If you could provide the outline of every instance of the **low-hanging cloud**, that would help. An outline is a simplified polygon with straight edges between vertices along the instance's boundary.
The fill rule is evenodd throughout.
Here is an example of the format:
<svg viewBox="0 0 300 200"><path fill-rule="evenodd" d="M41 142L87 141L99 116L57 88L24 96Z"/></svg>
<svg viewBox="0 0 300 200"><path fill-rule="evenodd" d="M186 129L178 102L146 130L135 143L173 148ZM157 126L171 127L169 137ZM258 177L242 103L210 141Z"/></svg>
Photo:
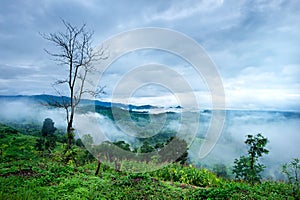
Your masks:
<svg viewBox="0 0 300 200"><path fill-rule="evenodd" d="M34 122L39 123L42 125L44 119L46 118L50 118L55 122L55 126L61 128L67 127L66 126L66 120L65 111L61 109L53 108L49 108L38 103L33 103L32 101L28 100L18 101L20 100L1 100L0 103L0 120L6 122L15 122L30 123Z"/></svg>
<svg viewBox="0 0 300 200"><path fill-rule="evenodd" d="M283 164L288 162L295 158L300 158L299 146L300 136L299 132L300 126L300 112L286 112L264 111L227 111L227 119L220 139L211 153L205 158L201 160L197 160L197 152L202 141L196 140L190 149L190 156L192 161L199 165L212 167L216 164L224 164L229 167L233 166L234 159L247 154L248 147L244 142L248 134L255 135L260 133L267 138L269 142L266 147L270 151L269 154L263 156L263 157L260 161L267 166L263 174L264 177L275 178L282 178L281 168ZM208 121L203 121L203 127L208 126ZM206 118L210 116L202 116ZM204 133L202 133L202 138Z"/></svg>

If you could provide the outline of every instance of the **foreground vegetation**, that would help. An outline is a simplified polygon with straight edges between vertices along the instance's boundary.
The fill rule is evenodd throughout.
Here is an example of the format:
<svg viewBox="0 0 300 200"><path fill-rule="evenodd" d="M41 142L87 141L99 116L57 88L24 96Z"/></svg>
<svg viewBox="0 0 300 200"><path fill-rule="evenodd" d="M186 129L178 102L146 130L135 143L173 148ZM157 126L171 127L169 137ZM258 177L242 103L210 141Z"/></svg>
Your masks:
<svg viewBox="0 0 300 200"><path fill-rule="evenodd" d="M198 169L191 165L171 164L157 171L141 173L131 173L124 171L118 172L104 164L101 165L97 177L94 173L98 163L93 159L88 159L89 155L84 147L78 147L74 146L72 150L77 162L70 162L65 151L67 145L57 142L55 149L45 154L45 152L37 151L35 147L38 137L29 135L23 135L14 129L0 124L0 199L299 199L299 188L295 188L294 182L273 181L267 180L253 184L242 181L231 180L218 177L213 173L204 168ZM135 165L129 161L124 161L122 166ZM152 163L144 163L149 165Z"/></svg>

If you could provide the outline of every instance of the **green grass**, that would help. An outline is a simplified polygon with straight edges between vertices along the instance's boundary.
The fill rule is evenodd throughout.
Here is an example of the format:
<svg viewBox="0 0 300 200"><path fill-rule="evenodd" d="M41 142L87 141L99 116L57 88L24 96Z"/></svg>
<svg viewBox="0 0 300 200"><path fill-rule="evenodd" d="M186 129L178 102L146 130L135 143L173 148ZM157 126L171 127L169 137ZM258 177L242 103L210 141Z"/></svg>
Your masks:
<svg viewBox="0 0 300 200"><path fill-rule="evenodd" d="M17 133L9 127L0 124L1 137L0 142L1 153L0 164L0 199L67 199L297 199L293 193L292 189L292 185L282 182L265 181L260 184L252 186L248 183L231 180L227 180L217 177L215 174L204 168L198 169L192 166L182 166L177 164L173 164L153 172L136 174L123 172L116 172L112 169L102 164L98 177L94 175L97 164L95 160L85 164L72 164L64 162L63 145L59 144L55 150L50 156L41 154L34 149L34 145L37 137ZM80 159L80 155L83 155L85 150L80 148L75 148L77 153L77 159ZM123 163L124 167L126 163L127 161Z"/></svg>

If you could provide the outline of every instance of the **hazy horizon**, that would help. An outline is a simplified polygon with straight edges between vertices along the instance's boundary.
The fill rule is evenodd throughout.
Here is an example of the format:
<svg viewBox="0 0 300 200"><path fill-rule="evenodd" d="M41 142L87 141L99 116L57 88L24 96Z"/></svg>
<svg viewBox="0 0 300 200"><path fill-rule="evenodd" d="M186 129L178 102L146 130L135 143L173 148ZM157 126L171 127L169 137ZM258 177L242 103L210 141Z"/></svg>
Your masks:
<svg viewBox="0 0 300 200"><path fill-rule="evenodd" d="M299 132L300 126L300 112L260 111L251 111L242 110L238 111L226 111L226 118L221 135L211 152L203 159L199 159L198 154L201 144L200 140L206 137L207 131L210 124L211 112L199 112L200 118L198 123L199 127L189 151L189 156L192 163L201 166L211 167L215 164L224 164L232 167L234 159L246 153L247 148L244 142L246 135L262 133L269 141L267 148L271 152L262 159L262 163L266 164L268 168L264 173L264 177L269 177L278 178L282 177L280 174L281 166L293 158L300 157L298 145L300 138ZM56 108L49 109L44 106L40 107L25 101L10 101L0 102L0 122L5 123L11 122L16 123L33 123L42 125L44 118L50 118L54 121L57 128L66 129L65 110ZM92 135L95 142L99 143L104 140L115 141L124 140L132 145L136 143L137 136L134 137L122 131L116 123L106 115L98 113L91 113L86 116L79 114L76 118L80 123L75 122L74 126L77 131L77 137L88 133ZM145 129L145 133L150 130L156 132L168 130L176 132L180 126L183 126L186 133L190 134L190 127L198 125L194 122L182 121L177 117L172 117L170 121L165 121L163 129L157 128L155 124ZM181 115L181 113L169 113L169 115ZM133 122L138 124L144 121L138 120ZM100 127L102 134L98 133Z"/></svg>
<svg viewBox="0 0 300 200"><path fill-rule="evenodd" d="M129 110L140 112L145 111L149 111L150 114L155 114L155 110L166 109L170 109L169 111L179 112L184 111L197 111L214 110L210 108L212 107L202 107L198 108L192 107L182 107L181 105L177 104L164 105L160 104L152 104L142 103L142 102L134 104L134 103L127 104L123 102L110 101L112 100L110 99L94 98L96 99L84 99L82 100L99 101L105 103L121 104L125 106L129 106L130 105L139 107L140 106L152 106L155 108L146 109L148 108L141 108L135 109L137 108L132 108ZM270 109L266 108L267 109L259 108L254 108L250 109L244 108L240 108L232 107L234 108L227 107L226 106L225 111L264 111L269 112L267 111L273 112L271 111L277 112L275 111L282 112L293 112L297 113L300 112L300 110L299 109L291 110ZM42 95L48 96L48 95L52 96L61 97L59 96L47 94L43 93L45 94L35 94L29 95L31 94L23 95L12 95L6 94L8 95L1 95L0 93L0 98L2 97L23 97L44 96ZM0 104L4 102L9 102L6 100L2 100L0 99ZM22 100L18 100L14 99L13 102L19 102ZM175 108L179 106L181 107L179 108ZM219 109L214 109L217 110Z"/></svg>

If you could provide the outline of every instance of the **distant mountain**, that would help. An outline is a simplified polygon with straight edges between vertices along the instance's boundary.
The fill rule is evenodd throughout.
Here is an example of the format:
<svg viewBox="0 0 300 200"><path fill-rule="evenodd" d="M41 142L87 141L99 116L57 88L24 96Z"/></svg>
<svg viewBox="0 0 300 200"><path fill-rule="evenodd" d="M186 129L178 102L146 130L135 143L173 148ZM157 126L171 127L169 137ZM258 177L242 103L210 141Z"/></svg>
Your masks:
<svg viewBox="0 0 300 200"><path fill-rule="evenodd" d="M58 102L62 103L64 101L70 101L70 98L65 96L61 97L52 95L48 95L45 94L41 95L24 95L8 96L0 95L0 101L25 101L35 103L41 103L54 102ZM162 109L164 108L150 105L143 105L139 106L130 104L128 105L120 103L105 102L103 101L96 100L82 99L80 103L82 104L80 105L94 105L100 107L108 108L115 107L132 111L133 110L145 110L158 109ZM182 108L179 106L175 107L171 107L174 108Z"/></svg>

